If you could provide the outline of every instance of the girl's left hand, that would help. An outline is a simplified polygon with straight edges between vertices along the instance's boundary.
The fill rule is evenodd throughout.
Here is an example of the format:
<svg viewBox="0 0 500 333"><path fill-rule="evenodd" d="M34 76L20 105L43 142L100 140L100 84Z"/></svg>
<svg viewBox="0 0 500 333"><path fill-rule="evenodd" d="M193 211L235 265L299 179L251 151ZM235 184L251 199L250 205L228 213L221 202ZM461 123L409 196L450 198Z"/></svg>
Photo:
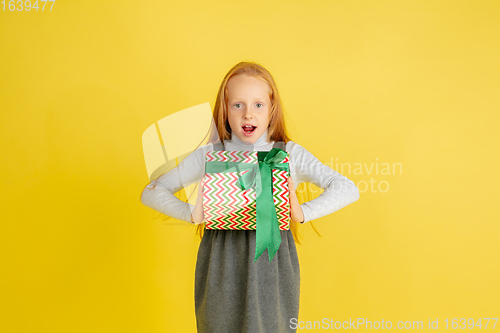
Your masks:
<svg viewBox="0 0 500 333"><path fill-rule="evenodd" d="M296 195L294 185L291 176L289 176L288 179L288 186L290 194L290 212L291 218L293 222L303 223L304 219L302 208L301 208Z"/></svg>

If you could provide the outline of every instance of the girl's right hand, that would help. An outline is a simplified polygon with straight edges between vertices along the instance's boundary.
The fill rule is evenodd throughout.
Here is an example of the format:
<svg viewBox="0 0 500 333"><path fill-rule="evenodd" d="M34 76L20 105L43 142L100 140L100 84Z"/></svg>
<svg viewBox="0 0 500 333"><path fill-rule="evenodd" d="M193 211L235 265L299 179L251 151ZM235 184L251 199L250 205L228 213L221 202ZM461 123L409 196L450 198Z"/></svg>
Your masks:
<svg viewBox="0 0 500 333"><path fill-rule="evenodd" d="M191 222L195 224L199 224L203 223L204 219L203 204L203 194L204 176L203 176L199 184L198 190L198 194L195 206L193 212L192 210L191 218Z"/></svg>

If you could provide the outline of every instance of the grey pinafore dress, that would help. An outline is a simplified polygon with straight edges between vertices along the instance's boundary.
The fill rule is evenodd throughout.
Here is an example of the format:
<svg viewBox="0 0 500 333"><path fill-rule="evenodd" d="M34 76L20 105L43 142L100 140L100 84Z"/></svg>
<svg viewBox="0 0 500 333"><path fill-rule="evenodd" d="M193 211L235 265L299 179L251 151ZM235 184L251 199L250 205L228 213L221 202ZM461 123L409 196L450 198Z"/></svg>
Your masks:
<svg viewBox="0 0 500 333"><path fill-rule="evenodd" d="M198 251L195 274L195 310L198 333L268 333L297 332L290 328L292 318L298 318L300 286L300 274L299 263L295 244L291 230L281 230L281 244L274 258L269 262L267 250L254 263L256 234L256 230L215 230L205 229ZM277 142L272 146L285 150L284 142ZM223 144L214 144L214 150L224 150Z"/></svg>

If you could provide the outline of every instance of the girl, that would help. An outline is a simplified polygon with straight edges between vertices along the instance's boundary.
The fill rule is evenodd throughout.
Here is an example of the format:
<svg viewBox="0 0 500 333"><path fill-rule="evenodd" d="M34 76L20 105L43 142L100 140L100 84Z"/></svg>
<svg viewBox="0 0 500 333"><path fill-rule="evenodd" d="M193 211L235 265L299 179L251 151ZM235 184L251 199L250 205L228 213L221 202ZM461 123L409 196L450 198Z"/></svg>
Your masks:
<svg viewBox="0 0 500 333"><path fill-rule="evenodd" d="M213 113L216 129L212 134L209 144L202 146L190 154L175 168L152 181L142 192L141 199L143 204L163 214L198 225L198 231L203 232L203 180L206 152L214 150L214 143L220 139L227 151L270 151L275 142L283 141L289 156L290 175L288 182L290 193L290 230L280 230L281 244L273 259L269 262L265 254L254 263L256 230L204 230L198 252L195 273L195 308L198 332L221 333L233 333L237 332L262 333L296 332L291 327L291 318L298 318L299 306L300 278L299 264L294 237L297 241L297 223L305 223L332 213L358 200L360 192L352 181L322 163L306 149L291 140L286 133L283 109L276 84L271 74L259 64L243 61L234 66L225 76L220 86ZM317 199L300 204L295 193L295 186L303 182L311 182L325 190ZM195 206L177 199L174 193L195 182L201 182Z"/></svg>

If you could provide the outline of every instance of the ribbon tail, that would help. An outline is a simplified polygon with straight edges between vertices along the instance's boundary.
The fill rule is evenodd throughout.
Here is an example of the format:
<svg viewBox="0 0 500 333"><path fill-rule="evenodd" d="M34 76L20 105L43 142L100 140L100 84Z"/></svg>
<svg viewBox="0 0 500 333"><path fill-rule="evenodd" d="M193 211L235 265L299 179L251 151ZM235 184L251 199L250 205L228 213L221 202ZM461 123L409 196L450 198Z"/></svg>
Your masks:
<svg viewBox="0 0 500 333"><path fill-rule="evenodd" d="M254 263L267 248L270 262L272 260L279 248L281 242L281 238L279 228L273 196L272 174L270 166L265 163L259 165L261 181L257 181L257 193L259 197L256 204L257 206L256 246Z"/></svg>
<svg viewBox="0 0 500 333"><path fill-rule="evenodd" d="M260 216L260 218L264 218L270 220L270 223L265 223L264 225L261 223L257 225L256 238L256 250L254 262L255 262L267 248L268 252L269 261L270 263L279 249L281 242L281 236L279 228L279 224L275 212L273 216L267 217ZM259 214L259 210L257 210L257 214ZM259 215L256 217L259 218ZM263 221L262 219L259 221Z"/></svg>
<svg viewBox="0 0 500 333"><path fill-rule="evenodd" d="M279 249L281 242L281 238L278 221L275 214L272 223L272 231L271 240L269 246L267 247L268 251L269 262L271 262L273 258Z"/></svg>

